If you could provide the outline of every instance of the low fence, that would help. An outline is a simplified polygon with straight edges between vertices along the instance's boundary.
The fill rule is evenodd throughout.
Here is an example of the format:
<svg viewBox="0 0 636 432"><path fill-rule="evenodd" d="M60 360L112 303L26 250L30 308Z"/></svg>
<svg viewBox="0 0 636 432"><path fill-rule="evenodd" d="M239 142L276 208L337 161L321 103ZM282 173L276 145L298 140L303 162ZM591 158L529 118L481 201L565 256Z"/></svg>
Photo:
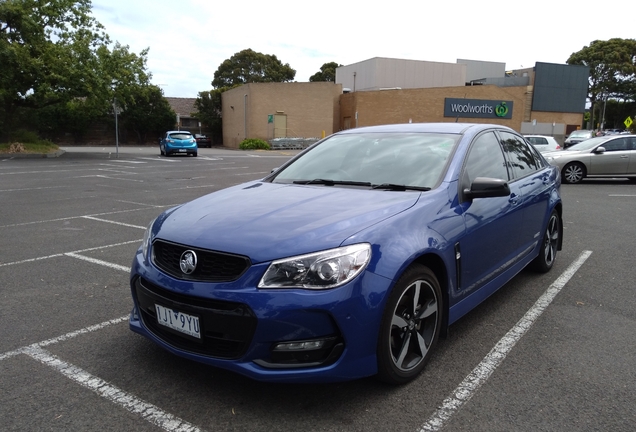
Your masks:
<svg viewBox="0 0 636 432"><path fill-rule="evenodd" d="M288 138L275 138L268 141L272 149L276 150L281 149L304 149L308 147L316 142L320 140L320 138L303 138L292 137Z"/></svg>

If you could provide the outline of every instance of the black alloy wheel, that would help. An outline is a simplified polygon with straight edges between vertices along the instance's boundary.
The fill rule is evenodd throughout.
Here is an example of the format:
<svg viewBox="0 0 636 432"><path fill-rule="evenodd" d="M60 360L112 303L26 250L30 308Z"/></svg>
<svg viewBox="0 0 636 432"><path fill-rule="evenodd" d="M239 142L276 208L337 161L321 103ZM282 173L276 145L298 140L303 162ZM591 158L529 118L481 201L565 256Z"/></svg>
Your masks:
<svg viewBox="0 0 636 432"><path fill-rule="evenodd" d="M415 264L405 271L396 284L388 299L381 325L377 351L378 363L378 378L382 381L392 384L401 384L411 381L422 371L429 359L437 342L440 332L442 320L442 296L438 281L433 272L423 265Z"/></svg>
<svg viewBox="0 0 636 432"><path fill-rule="evenodd" d="M532 264L533 270L543 273L548 272L552 267L556 258L562 229L559 215L556 210L553 210L548 221L542 241L539 255L533 260Z"/></svg>

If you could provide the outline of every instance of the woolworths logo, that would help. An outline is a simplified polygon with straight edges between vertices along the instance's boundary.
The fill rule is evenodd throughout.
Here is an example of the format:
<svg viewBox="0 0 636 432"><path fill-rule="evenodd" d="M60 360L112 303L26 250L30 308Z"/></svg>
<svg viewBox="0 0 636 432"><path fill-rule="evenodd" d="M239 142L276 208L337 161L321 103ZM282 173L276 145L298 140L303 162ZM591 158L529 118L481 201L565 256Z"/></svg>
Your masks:
<svg viewBox="0 0 636 432"><path fill-rule="evenodd" d="M480 100L469 99L445 98L444 117L467 118L498 118L507 119L512 117L513 101Z"/></svg>
<svg viewBox="0 0 636 432"><path fill-rule="evenodd" d="M506 104L506 102L502 102L495 107L495 112L496 116L501 117L505 117L508 113L508 108Z"/></svg>

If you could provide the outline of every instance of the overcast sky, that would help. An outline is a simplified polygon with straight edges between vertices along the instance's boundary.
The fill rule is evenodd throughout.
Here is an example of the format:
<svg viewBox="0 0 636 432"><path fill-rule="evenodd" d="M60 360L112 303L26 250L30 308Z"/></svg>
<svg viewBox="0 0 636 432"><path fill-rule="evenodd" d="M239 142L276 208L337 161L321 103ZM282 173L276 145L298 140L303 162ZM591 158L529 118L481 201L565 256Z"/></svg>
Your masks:
<svg viewBox="0 0 636 432"><path fill-rule="evenodd" d="M469 0L396 0L380 2L354 0L328 2L320 1L256 0L226 1L210 0L93 0L93 14L105 27L112 40L128 46L137 54L149 47L147 67L153 76L152 83L161 87L167 97L196 97L199 91L210 90L214 73L222 62L241 50L249 48L257 52L273 55L296 70L295 81L306 82L325 63L333 61L346 65L376 57L383 57L455 63L457 59L492 61L506 63L506 69L530 67L539 62L564 64L569 56L595 40L615 38L636 38L636 33L622 11L629 15L629 2L610 0L599 2L569 2L558 0L513 1Z"/></svg>

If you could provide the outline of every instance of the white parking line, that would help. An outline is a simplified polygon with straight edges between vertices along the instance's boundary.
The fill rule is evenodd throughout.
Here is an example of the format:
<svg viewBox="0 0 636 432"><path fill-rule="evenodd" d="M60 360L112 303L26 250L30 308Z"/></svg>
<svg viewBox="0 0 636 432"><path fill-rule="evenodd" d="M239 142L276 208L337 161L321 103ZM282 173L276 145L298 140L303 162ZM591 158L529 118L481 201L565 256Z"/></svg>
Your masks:
<svg viewBox="0 0 636 432"><path fill-rule="evenodd" d="M467 402L473 397L476 392L488 379L516 344L542 314L569 280L584 263L591 254L591 251L584 251L560 276L535 303L532 307L517 323L495 346L451 394L421 428L419 432L429 432L438 431L446 425L454 414Z"/></svg>
<svg viewBox="0 0 636 432"><path fill-rule="evenodd" d="M104 219L94 217L90 216L82 216L82 218L98 221L103 222L110 223L122 226L131 227L141 229L146 229L146 227L123 223L121 222L112 221Z"/></svg>
<svg viewBox="0 0 636 432"><path fill-rule="evenodd" d="M11 189L0 189L0 192L7 192L24 191L39 190L50 189L69 188L69 186L54 186L50 187L39 187L31 188Z"/></svg>
<svg viewBox="0 0 636 432"><path fill-rule="evenodd" d="M180 161L177 159L166 159L158 156L155 158L151 158L143 157L139 159L143 159L155 161L167 162L172 163ZM142 162L145 163L147 162Z"/></svg>
<svg viewBox="0 0 636 432"><path fill-rule="evenodd" d="M70 256L69 254L79 254L85 252L104 249L108 248L121 246L126 245L133 243L140 243L143 239L137 239L139 240L128 241L115 244L84 249L65 253L61 253L45 256L22 260L13 262L5 263L0 263L0 267L2 267L21 264L38 261L57 257ZM131 271L128 267L125 271Z"/></svg>
<svg viewBox="0 0 636 432"><path fill-rule="evenodd" d="M66 253L63 255L67 256L86 261L91 263L96 264L102 265L113 269L120 270L127 272L130 272L130 267L127 267L97 259L80 255L76 253Z"/></svg>
<svg viewBox="0 0 636 432"><path fill-rule="evenodd" d="M149 209L147 208L140 208L138 209L122 210L116 211L93 214L77 216L73 216L61 218L28 222L18 223L16 224L0 225L0 228L5 228L38 224L54 222L63 221L82 218L108 215L125 213L139 211L144 211ZM152 206L157 208L168 207L173 207L179 204L169 204L167 205L160 205Z"/></svg>
<svg viewBox="0 0 636 432"><path fill-rule="evenodd" d="M156 406L139 399L132 395L87 372L80 368L64 361L39 347L32 347L24 349L24 353L61 373L68 378L93 391L102 397L118 405L132 413L140 415L143 419L170 432L191 432L200 431L197 427L177 417L162 410Z"/></svg>

